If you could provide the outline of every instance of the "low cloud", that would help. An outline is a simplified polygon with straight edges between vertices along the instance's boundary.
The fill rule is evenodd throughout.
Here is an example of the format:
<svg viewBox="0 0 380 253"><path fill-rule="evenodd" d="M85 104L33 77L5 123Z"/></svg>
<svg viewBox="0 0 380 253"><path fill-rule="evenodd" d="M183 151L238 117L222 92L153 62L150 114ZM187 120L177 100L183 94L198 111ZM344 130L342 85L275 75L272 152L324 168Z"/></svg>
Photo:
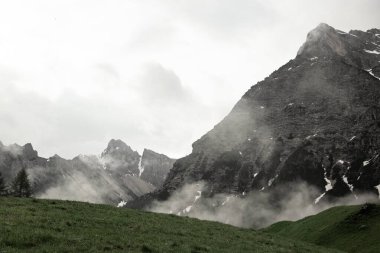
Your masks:
<svg viewBox="0 0 380 253"><path fill-rule="evenodd" d="M356 200L352 198L342 198L335 203L314 204L315 196L319 195L318 191L314 188L303 183L294 184L290 186L278 188L270 194L265 192L252 192L245 196L239 196L228 194L218 194L211 197L200 197L207 188L207 184L202 181L197 183L184 185L181 189L175 191L169 199L161 202L157 201L153 203L149 211L163 213L169 213L187 216L205 220L216 221L229 224L240 227L252 228L261 228L282 220L297 220L307 216L313 215L334 206L343 205L350 205L378 201L377 197L372 195L362 195Z"/></svg>

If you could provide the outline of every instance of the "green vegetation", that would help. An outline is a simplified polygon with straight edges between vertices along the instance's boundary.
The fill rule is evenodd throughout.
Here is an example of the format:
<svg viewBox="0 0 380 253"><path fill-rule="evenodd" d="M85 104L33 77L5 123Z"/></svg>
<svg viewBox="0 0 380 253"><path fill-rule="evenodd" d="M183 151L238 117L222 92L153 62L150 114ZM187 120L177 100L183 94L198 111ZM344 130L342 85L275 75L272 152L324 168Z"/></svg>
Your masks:
<svg viewBox="0 0 380 253"><path fill-rule="evenodd" d="M301 220L293 222L285 221L274 224L263 230L269 233L285 236L291 238L313 243L327 247L343 250L349 252L380 252L380 205L366 204L358 206L342 206L332 208L313 216L307 217Z"/></svg>
<svg viewBox="0 0 380 253"><path fill-rule="evenodd" d="M103 205L65 201L32 199L28 198L0 197L0 252L101 252L106 251L115 252L249 252L337 252L337 251L273 235L246 229L242 229L218 223L163 214L157 214Z"/></svg>

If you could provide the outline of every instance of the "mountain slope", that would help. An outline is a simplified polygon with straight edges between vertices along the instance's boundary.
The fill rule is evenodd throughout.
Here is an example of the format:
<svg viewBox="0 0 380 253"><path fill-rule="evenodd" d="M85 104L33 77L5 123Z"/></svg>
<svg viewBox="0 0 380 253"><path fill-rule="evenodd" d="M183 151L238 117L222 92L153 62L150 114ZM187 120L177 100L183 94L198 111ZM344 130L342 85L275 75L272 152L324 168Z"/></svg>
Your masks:
<svg viewBox="0 0 380 253"><path fill-rule="evenodd" d="M8 219L0 219L0 250L6 252L102 252L106 251L115 252L339 252L310 244L250 230L242 229L218 223L178 217L171 215L148 213L127 209L120 209L108 206L76 202L11 198L0 198L0 216Z"/></svg>
<svg viewBox="0 0 380 253"><path fill-rule="evenodd" d="M129 201L154 190L155 186L151 182L155 183L158 187L162 183L171 167L174 160L158 154L152 151L150 156L141 156L120 140L111 140L106 148L100 156L90 155L80 155L70 160L65 159L56 155L47 159L38 156L38 153L33 148L31 144L20 146L16 144L6 146L0 143L0 171L4 177L6 182L10 183L20 169L25 168L29 174L34 187L35 196L43 198L65 199L101 203L117 204L122 201ZM141 164L150 164L146 174L147 181L140 177ZM166 163L162 162L162 159L166 159ZM161 160L157 160L158 156Z"/></svg>
<svg viewBox="0 0 380 253"><path fill-rule="evenodd" d="M359 206L345 206L335 207L313 216L307 217L301 220L294 222L287 221L276 223L263 230L269 233L277 234L282 236L305 241L328 247L335 248L348 252L379 252L380 244L378 232L380 231L380 205L367 204Z"/></svg>
<svg viewBox="0 0 380 253"><path fill-rule="evenodd" d="M176 190L189 183L204 181L210 186L204 196L212 196L219 193L240 194L258 191L275 192L277 188L302 182L316 189L311 194L315 202L333 201L337 198L349 196L354 199L364 192L377 195L380 182L379 156L380 138L380 29L371 29L366 32L358 31L342 32L322 23L307 35L307 39L298 52L296 57L274 72L268 77L250 88L227 116L210 131L193 144L193 150L191 154L176 161L165 182L162 189L131 204L131 207L140 207L154 199L165 200Z"/></svg>

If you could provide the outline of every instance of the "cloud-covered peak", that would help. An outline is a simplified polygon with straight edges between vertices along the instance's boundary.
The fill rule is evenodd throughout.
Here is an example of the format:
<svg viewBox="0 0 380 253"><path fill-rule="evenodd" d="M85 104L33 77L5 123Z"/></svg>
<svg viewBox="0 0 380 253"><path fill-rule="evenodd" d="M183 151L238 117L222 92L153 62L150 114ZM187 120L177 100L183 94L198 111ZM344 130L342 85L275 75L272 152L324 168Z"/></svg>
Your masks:
<svg viewBox="0 0 380 253"><path fill-rule="evenodd" d="M321 23L314 29L308 33L306 42L302 46L298 51L297 55L307 57L324 56L328 56L333 54L337 54L343 56L347 54L347 51L343 42L336 29L324 23Z"/></svg>

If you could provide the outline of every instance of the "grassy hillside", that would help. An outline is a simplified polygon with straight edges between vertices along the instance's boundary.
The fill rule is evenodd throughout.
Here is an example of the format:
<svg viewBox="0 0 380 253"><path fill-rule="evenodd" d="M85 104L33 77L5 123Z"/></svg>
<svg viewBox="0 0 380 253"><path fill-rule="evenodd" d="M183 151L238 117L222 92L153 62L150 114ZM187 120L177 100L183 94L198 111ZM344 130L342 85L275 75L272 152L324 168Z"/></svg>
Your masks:
<svg viewBox="0 0 380 253"><path fill-rule="evenodd" d="M340 249L349 252L380 252L380 205L371 204L356 206L344 206L332 208L313 216L307 217L301 220L294 222L285 221L274 224L268 228L263 230L267 232L284 236L291 238L305 241L328 247Z"/></svg>
<svg viewBox="0 0 380 253"><path fill-rule="evenodd" d="M126 209L119 209L115 207L77 202L27 199L9 198L0 198L0 252L101 252L105 251L114 252L247 252L337 252L313 245L251 230L243 229L214 222L202 221L189 218L177 217L173 215L156 214Z"/></svg>

